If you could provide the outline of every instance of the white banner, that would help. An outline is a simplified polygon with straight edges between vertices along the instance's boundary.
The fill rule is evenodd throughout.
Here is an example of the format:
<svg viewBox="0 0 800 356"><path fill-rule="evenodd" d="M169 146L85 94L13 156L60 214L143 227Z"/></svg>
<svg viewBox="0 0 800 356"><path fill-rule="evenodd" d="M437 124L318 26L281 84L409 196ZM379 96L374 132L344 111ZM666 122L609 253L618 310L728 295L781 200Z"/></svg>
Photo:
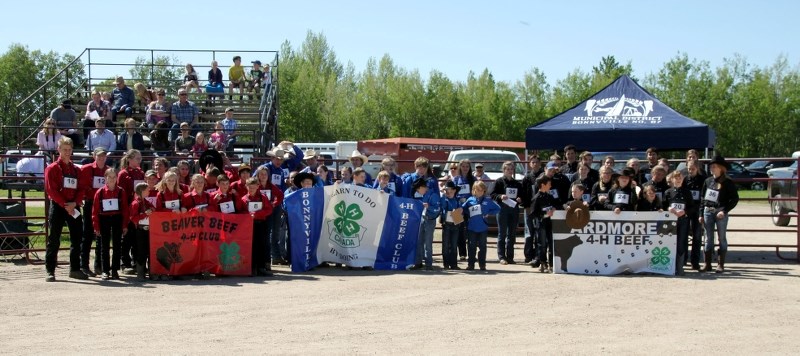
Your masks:
<svg viewBox="0 0 800 356"><path fill-rule="evenodd" d="M592 211L589 223L583 229L571 229L566 226L565 219L566 211L555 211L553 216L554 266L555 273L606 275L620 274L626 271L637 273L643 272L670 275L674 275L677 252L676 243L677 217L667 212L623 212L616 214L610 211Z"/></svg>
<svg viewBox="0 0 800 356"><path fill-rule="evenodd" d="M320 244L317 250L317 260L341 263L354 267L370 267L374 265L380 241L389 200L389 194L383 194L378 190L346 184L335 184L325 187L325 197L324 214L320 236Z"/></svg>

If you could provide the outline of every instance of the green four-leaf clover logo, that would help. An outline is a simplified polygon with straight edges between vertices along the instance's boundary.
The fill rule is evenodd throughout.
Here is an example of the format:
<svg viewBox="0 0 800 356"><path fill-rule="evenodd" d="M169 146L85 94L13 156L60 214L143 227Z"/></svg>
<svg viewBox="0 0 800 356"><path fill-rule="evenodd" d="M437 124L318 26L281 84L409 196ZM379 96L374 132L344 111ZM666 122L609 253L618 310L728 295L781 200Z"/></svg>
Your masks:
<svg viewBox="0 0 800 356"><path fill-rule="evenodd" d="M342 201L335 205L334 210L337 216L337 217L334 221L334 227L339 234L346 236L355 236L360 230L360 226L356 221L360 219L365 215L356 203L348 205L343 201Z"/></svg>
<svg viewBox="0 0 800 356"><path fill-rule="evenodd" d="M220 250L221 252L218 258L222 266L223 270L234 270L239 268L238 266L241 262L241 257L239 253L241 247L235 242L231 242L230 244L224 243L220 243Z"/></svg>
<svg viewBox="0 0 800 356"><path fill-rule="evenodd" d="M656 266L659 265L669 265L670 260L668 256L672 253L668 247L659 248L661 247L657 247L652 250L651 264Z"/></svg>

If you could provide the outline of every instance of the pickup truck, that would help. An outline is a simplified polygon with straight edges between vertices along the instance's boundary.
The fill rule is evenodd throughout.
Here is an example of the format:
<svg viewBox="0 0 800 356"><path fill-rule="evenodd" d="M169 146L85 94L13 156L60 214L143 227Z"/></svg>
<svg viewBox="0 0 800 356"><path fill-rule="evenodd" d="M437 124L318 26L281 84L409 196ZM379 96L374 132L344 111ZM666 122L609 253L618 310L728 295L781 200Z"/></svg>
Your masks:
<svg viewBox="0 0 800 356"><path fill-rule="evenodd" d="M508 161L515 162L515 179L521 182L524 177L525 166L521 164L519 156L515 153L510 151L492 150L460 150L450 152L447 162L457 162L463 159L469 159L474 169L476 163L484 163L484 173L489 177L490 181L485 181L488 190L487 193L491 193L494 185L494 181L503 176L502 167L503 162ZM445 169L442 173L442 177L447 174Z"/></svg>
<svg viewBox="0 0 800 356"><path fill-rule="evenodd" d="M791 216L780 216L792 213L797 213L797 181L798 177L797 172L797 160L800 155L800 150L791 154L794 161L790 166L781 168L774 168L767 171L768 178L788 178L788 180L783 180L769 181L768 186L768 191L773 224L777 226L788 226ZM795 198L790 201L778 200L772 200L775 198Z"/></svg>

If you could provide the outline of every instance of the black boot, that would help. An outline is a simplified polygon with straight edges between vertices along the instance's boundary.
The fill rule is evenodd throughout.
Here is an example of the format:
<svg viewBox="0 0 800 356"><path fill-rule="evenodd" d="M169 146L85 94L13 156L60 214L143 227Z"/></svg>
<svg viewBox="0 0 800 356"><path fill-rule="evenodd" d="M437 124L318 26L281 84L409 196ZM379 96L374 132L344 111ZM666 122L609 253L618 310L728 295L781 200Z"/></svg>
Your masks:
<svg viewBox="0 0 800 356"><path fill-rule="evenodd" d="M718 252L718 265L715 272L720 273L724 272L724 267L727 250L721 250L721 248Z"/></svg>

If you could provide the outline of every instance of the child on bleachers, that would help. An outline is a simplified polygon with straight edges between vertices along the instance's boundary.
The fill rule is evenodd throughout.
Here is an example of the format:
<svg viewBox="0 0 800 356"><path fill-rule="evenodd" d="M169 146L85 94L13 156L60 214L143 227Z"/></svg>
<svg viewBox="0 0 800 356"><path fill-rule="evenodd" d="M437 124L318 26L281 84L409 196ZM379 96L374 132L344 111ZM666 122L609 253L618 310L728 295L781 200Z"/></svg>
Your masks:
<svg viewBox="0 0 800 356"><path fill-rule="evenodd" d="M194 157L199 158L208 148L208 146L206 142L204 133L202 132L198 132L196 136L195 143L191 151L194 156Z"/></svg>
<svg viewBox="0 0 800 356"><path fill-rule="evenodd" d="M210 136L209 143L209 147L216 150L220 152L225 151L226 147L226 141L227 137L224 131L223 125L221 121L216 121L214 128L214 132Z"/></svg>

